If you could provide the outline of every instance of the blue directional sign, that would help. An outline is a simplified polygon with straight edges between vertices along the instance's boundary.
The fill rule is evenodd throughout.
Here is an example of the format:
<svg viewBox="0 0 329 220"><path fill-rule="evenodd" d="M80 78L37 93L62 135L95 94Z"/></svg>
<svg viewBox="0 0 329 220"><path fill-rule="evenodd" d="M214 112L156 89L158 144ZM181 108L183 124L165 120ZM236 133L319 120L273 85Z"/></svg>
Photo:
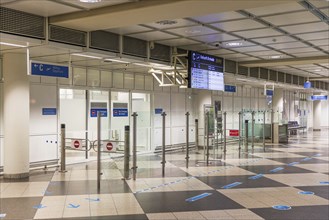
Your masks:
<svg viewBox="0 0 329 220"><path fill-rule="evenodd" d="M206 197L212 195L212 193L205 193L198 195L187 199L184 201L189 202L193 202Z"/></svg>
<svg viewBox="0 0 329 220"><path fill-rule="evenodd" d="M124 108L114 108L113 111L113 117L128 117L128 109Z"/></svg>
<svg viewBox="0 0 329 220"><path fill-rule="evenodd" d="M48 64L36 62L31 62L31 75L47 76L52 77L69 78L69 70L68 66L64 66Z"/></svg>
<svg viewBox="0 0 329 220"><path fill-rule="evenodd" d="M273 96L273 90L266 90L266 95L269 96Z"/></svg>
<svg viewBox="0 0 329 220"><path fill-rule="evenodd" d="M163 110L162 108L155 108L155 114L162 114Z"/></svg>
<svg viewBox="0 0 329 220"><path fill-rule="evenodd" d="M290 206L284 205L275 205L277 206L272 206L273 209L284 211L286 210L290 210L292 208Z"/></svg>
<svg viewBox="0 0 329 220"><path fill-rule="evenodd" d="M328 98L328 96L326 95L314 95L312 96L311 97L312 102L313 101L322 100L327 100Z"/></svg>
<svg viewBox="0 0 329 220"><path fill-rule="evenodd" d="M224 90L226 92L231 92L235 93L236 91L236 86L229 85L225 85Z"/></svg>
<svg viewBox="0 0 329 220"><path fill-rule="evenodd" d="M55 108L42 108L42 115L56 115L57 111L57 109Z"/></svg>

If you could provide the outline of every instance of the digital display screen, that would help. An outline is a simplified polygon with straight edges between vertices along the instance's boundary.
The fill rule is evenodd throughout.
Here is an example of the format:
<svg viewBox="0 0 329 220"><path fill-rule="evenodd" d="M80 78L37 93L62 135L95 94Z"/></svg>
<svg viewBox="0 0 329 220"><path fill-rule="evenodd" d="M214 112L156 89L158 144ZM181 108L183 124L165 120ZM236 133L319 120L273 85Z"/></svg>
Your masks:
<svg viewBox="0 0 329 220"><path fill-rule="evenodd" d="M188 58L188 65L189 63L188 74L189 78L188 85L189 88L200 89L213 90L217 90L224 91L224 83L223 62L223 58L213 56L192 51L190 51Z"/></svg>

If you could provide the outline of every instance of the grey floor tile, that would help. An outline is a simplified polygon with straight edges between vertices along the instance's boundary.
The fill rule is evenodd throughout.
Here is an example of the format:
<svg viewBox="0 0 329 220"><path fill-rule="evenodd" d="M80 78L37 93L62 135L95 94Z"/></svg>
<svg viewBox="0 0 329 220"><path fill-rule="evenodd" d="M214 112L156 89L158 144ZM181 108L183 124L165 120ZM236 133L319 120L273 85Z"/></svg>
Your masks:
<svg viewBox="0 0 329 220"><path fill-rule="evenodd" d="M310 186L298 187L294 187L300 189L302 191L310 191L315 193L315 195L326 199L329 200L329 186L327 185L323 185L325 186ZM329 206L329 202L328 200L328 204Z"/></svg>
<svg viewBox="0 0 329 220"><path fill-rule="evenodd" d="M145 168L141 168L137 170L137 178L157 178L162 177L162 168L151 168L149 169ZM178 168L172 167L166 167L165 170L165 177L185 177L189 176L189 174Z"/></svg>
<svg viewBox="0 0 329 220"><path fill-rule="evenodd" d="M42 197L28 197L26 198L9 198L1 199L0 202L0 213L5 213L6 215L5 219L17 220L24 219L33 219L34 216L37 210L34 206L39 206L42 199Z"/></svg>
<svg viewBox="0 0 329 220"><path fill-rule="evenodd" d="M260 173L264 174L268 174L272 173L270 171L278 167L280 166L278 166L268 165L264 165L262 166L238 166L241 168L258 174ZM280 170L275 173L278 173L314 173L313 171L308 170L304 169L294 166L281 166L282 167L285 169L281 170Z"/></svg>

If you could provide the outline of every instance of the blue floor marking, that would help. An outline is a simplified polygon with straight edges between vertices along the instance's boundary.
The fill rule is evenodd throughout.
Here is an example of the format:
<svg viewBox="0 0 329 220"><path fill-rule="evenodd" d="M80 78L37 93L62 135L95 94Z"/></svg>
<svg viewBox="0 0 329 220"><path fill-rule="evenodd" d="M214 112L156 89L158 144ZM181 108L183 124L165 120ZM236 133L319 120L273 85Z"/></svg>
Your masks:
<svg viewBox="0 0 329 220"><path fill-rule="evenodd" d="M35 209L39 209L46 208L46 206L44 206L41 204L37 205L32 207Z"/></svg>
<svg viewBox="0 0 329 220"><path fill-rule="evenodd" d="M314 195L314 192L308 191L301 191L299 192L298 193L298 194L305 195Z"/></svg>
<svg viewBox="0 0 329 220"><path fill-rule="evenodd" d="M206 197L212 195L212 193L205 193L198 195L187 199L184 201L189 202L193 202Z"/></svg>
<svg viewBox="0 0 329 220"><path fill-rule="evenodd" d="M79 208L81 206L79 205L75 205L70 203L67 208Z"/></svg>
<svg viewBox="0 0 329 220"><path fill-rule="evenodd" d="M275 205L277 206L272 206L273 209L280 210L289 210L292 208L290 206L282 205Z"/></svg>
<svg viewBox="0 0 329 220"><path fill-rule="evenodd" d="M99 202L101 200L99 198L95 199L87 198L85 199L88 200L92 202Z"/></svg>
<svg viewBox="0 0 329 220"><path fill-rule="evenodd" d="M299 164L299 162L293 162L286 165L291 166L293 166L297 164Z"/></svg>
<svg viewBox="0 0 329 220"><path fill-rule="evenodd" d="M249 179L255 180L260 178L263 177L263 174L259 174L248 178Z"/></svg>
<svg viewBox="0 0 329 220"><path fill-rule="evenodd" d="M321 156L323 155L319 153L314 155L312 156L315 157Z"/></svg>
<svg viewBox="0 0 329 220"><path fill-rule="evenodd" d="M313 158L307 157L301 160L304 161L308 161L312 159Z"/></svg>
<svg viewBox="0 0 329 220"><path fill-rule="evenodd" d="M273 173L274 172L275 172L285 169L283 167L279 167L271 170L269 171Z"/></svg>
<svg viewBox="0 0 329 220"><path fill-rule="evenodd" d="M225 189L229 189L239 185L243 183L239 182L235 182L230 184L229 184L222 187L221 188Z"/></svg>

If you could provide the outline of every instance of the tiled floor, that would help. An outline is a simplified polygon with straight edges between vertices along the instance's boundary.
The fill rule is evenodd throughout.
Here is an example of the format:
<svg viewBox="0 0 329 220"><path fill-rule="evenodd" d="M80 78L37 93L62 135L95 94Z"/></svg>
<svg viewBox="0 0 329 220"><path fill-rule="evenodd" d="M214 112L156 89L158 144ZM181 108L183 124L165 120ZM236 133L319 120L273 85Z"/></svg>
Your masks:
<svg viewBox="0 0 329 220"><path fill-rule="evenodd" d="M161 155L142 155L138 156L137 180L122 180L123 159L107 160L102 161L102 176L100 193L97 192L96 171L96 162L83 163L67 166L68 172L60 173L55 170L41 171L32 171L29 179L17 181L10 181L0 178L0 219L38 219L117 220L147 220L184 220L193 219L197 220L246 219L300 219L315 220L328 219L329 213L329 153L328 130L320 132L306 134L299 136L292 136L288 144L267 145L265 153L261 146L255 146L254 151L239 154L236 146L228 146L228 153L224 156L221 151L215 156L211 150L210 164L206 165L203 150L190 152L189 168L186 169L185 152L168 153L166 157L166 175L162 178L161 161ZM279 205L291 206L290 210L277 210L272 207ZM313 194L303 194L304 190Z"/></svg>

